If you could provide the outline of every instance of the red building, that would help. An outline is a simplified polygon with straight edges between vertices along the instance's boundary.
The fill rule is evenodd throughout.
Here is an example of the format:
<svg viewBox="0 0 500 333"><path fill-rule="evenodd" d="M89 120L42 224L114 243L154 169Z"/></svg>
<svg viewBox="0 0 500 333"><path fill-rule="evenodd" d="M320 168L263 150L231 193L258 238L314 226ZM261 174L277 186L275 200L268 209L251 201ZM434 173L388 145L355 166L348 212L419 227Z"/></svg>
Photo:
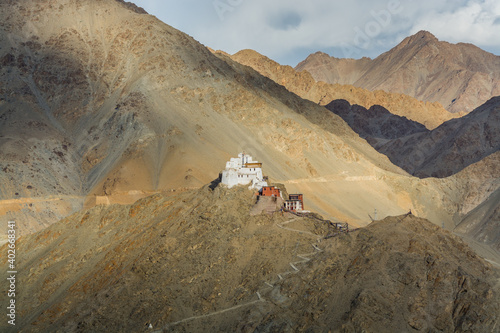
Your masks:
<svg viewBox="0 0 500 333"><path fill-rule="evenodd" d="M262 196L268 196L281 197L281 194L279 189L273 186L263 186L262 189Z"/></svg>

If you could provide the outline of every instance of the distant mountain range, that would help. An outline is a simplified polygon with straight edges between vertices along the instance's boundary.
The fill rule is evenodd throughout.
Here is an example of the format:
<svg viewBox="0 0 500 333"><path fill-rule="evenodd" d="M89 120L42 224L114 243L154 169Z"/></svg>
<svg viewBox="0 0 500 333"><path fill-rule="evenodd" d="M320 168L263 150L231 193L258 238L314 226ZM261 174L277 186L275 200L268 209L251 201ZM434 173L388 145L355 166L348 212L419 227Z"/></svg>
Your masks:
<svg viewBox="0 0 500 333"><path fill-rule="evenodd" d="M231 56L226 54L232 59L242 64L252 67L261 74L284 86L301 97L322 105L326 105L336 99L344 99L353 104L357 104L368 109L374 105L383 106L393 114L416 121L424 125L429 129L433 129L448 120L460 116L446 111L439 103L423 102L413 97L398 93L391 93L379 90L372 91L354 86L350 84L330 84L320 81L316 81L308 71L297 71L289 66L283 66L263 55L253 50L242 50ZM224 54L222 51L217 54Z"/></svg>
<svg viewBox="0 0 500 333"><path fill-rule="evenodd" d="M325 107L343 118L362 137L366 139L380 152L388 156L392 162L414 175L421 177L445 177L453 175L468 166L481 160L487 156L500 150L500 97L495 97L465 116L457 119L450 120L433 130L427 130L422 125L394 115L381 107L373 106L369 109L338 100L332 102Z"/></svg>
<svg viewBox="0 0 500 333"><path fill-rule="evenodd" d="M406 95L377 91L376 93L350 85L330 84L315 81L307 71L298 72L288 66L282 66L268 58L252 50L243 50L229 57L249 66L300 96L325 105L326 108L343 118L355 132L365 139L380 152L388 156L391 161L413 175L421 177L446 177L454 174L500 149L500 136L494 133L500 132L500 97L493 98L463 118L452 119L452 114L429 103L424 103ZM228 56L219 52L220 56ZM426 124L429 129L421 124Z"/></svg>
<svg viewBox="0 0 500 333"><path fill-rule="evenodd" d="M395 93L402 93L416 98L423 101L438 102L451 112L469 112L493 97L500 95L500 57L482 50L474 45L461 43L455 44L440 41L430 33L425 31L421 31L416 34L406 38L397 46L374 59L363 58L358 60L333 58L322 52L312 54L296 66L296 70L301 71L306 70L318 81L323 81L329 83L349 84L370 90L382 90Z"/></svg>

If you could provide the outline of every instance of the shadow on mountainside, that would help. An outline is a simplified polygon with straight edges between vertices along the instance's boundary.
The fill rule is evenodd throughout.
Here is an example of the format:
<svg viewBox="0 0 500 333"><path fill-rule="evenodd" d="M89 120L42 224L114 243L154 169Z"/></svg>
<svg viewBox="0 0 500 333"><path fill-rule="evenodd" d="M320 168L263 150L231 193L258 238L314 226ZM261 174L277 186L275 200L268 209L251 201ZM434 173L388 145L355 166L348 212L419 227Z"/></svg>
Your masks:
<svg viewBox="0 0 500 333"><path fill-rule="evenodd" d="M494 97L464 117L450 120L433 130L428 130L422 125L406 118L394 115L381 106L374 106L368 109L358 105L352 105L344 100L335 100L328 104L326 108L344 119L351 127L357 133L381 153L387 156L392 162L411 174L420 178L433 177L442 178L450 176L459 172L465 168L500 150L500 97Z"/></svg>

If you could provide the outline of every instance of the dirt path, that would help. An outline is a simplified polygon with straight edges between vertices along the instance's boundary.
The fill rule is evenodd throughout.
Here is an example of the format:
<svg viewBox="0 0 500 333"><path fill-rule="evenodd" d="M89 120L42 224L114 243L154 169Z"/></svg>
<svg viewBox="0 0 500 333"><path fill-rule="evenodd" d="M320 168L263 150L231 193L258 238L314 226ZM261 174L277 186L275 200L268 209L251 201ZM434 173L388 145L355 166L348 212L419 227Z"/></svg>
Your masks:
<svg viewBox="0 0 500 333"><path fill-rule="evenodd" d="M278 280L271 282L264 282L264 287L260 289L256 293L258 299L237 305L224 309L206 314L188 317L178 321L169 323L163 326L161 329L153 331L154 333L158 333L171 327L180 324L221 314L239 309L248 306L263 302L267 302L260 294L270 289L274 288L274 284L284 279L287 275L297 273L301 270L297 266L308 262L312 259L310 257L323 251L315 244L320 242L323 237L313 233L284 226L302 219L302 217L295 217L285 222L275 224L276 227L287 231L299 233L302 235L312 236L316 238L316 242L311 244L314 250L312 253L299 254L295 255L302 260L294 261L289 263L292 269L287 271L283 272L277 274Z"/></svg>
<svg viewBox="0 0 500 333"><path fill-rule="evenodd" d="M0 200L0 206L6 205L19 204L41 203L42 202L51 202L58 201L66 199L83 199L86 197L82 196L60 196L54 197L50 196L48 197L31 197L15 199Z"/></svg>
<svg viewBox="0 0 500 333"><path fill-rule="evenodd" d="M255 304L261 302L265 302L265 300L261 297L259 293L257 293L258 299L256 300L241 304L228 308L218 311L210 313L203 315L195 316L186 318L176 322L169 323L159 330L156 330L152 332L154 333L161 333L163 330L176 325L194 320L201 319L217 315L238 309L244 307Z"/></svg>

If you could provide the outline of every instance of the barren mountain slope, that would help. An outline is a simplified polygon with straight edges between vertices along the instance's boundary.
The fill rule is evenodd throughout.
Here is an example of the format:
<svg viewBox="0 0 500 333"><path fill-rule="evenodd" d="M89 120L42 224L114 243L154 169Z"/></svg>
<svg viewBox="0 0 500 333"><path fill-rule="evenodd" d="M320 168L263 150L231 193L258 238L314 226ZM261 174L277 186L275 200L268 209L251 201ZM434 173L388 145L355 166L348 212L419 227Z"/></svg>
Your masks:
<svg viewBox="0 0 500 333"><path fill-rule="evenodd" d="M499 300L494 271L459 239L426 221L410 215L387 219L348 234L317 241L333 231L325 223L312 219L278 214L250 216L249 211L255 199L252 191L239 187L230 189L205 187L172 197L157 195L143 199L132 205L101 206L75 214L37 233L18 240L18 285L23 286L16 297L18 320L16 329L33 332L187 331L192 332L223 331L227 332L246 331L273 332L347 330L389 331L428 330L489 332L498 324ZM4 279L1 283L3 291L8 281ZM0 269L7 270L5 260Z"/></svg>
<svg viewBox="0 0 500 333"><path fill-rule="evenodd" d="M388 110L381 106L377 105L373 105L368 109L356 104L352 105L347 100L335 100L324 106L329 110L343 118L350 126L353 130L368 141L372 146L377 147L377 143L380 141L384 142L417 133L429 132L424 125L406 118L392 114Z"/></svg>
<svg viewBox="0 0 500 333"><path fill-rule="evenodd" d="M377 146L378 150L386 155L395 163L410 173L420 177L445 177L454 174L469 165L479 161L491 154L500 150L500 101L500 97L495 97L469 114L461 118L451 120L431 131L415 133Z"/></svg>
<svg viewBox="0 0 500 333"><path fill-rule="evenodd" d="M335 239L326 245L325 251L307 265L303 275L297 274L283 282L280 292L286 295L293 295L289 302L278 303L275 310L263 322L259 323L259 327L273 328L295 325L319 332L327 331L331 326L343 331L356 332L360 331L387 332L435 331L452 332L468 331L487 332L495 331L498 325L499 297L497 293L499 279L489 280L490 267L461 241L426 221L412 216L400 216L378 221L359 231Z"/></svg>
<svg viewBox="0 0 500 333"><path fill-rule="evenodd" d="M306 71L297 71L289 66L283 66L264 56L252 50L243 50L229 57L234 60L242 64L252 67L261 74L284 86L301 97L312 101L321 105L328 105L332 100L343 99L347 100L352 104L357 104L363 106L368 109L374 105L381 105L396 115L405 117L423 124L429 129L433 129L448 120L460 116L457 114L453 114L447 111L438 103L432 103L419 101L412 97L403 94L383 92L382 90L372 91L345 84L330 84L324 83L332 81L321 80L315 81L313 77Z"/></svg>
<svg viewBox="0 0 500 333"><path fill-rule="evenodd" d="M459 234L471 238L480 243L490 246L500 254L500 190L496 190L486 201L467 214L460 224L456 227L455 231Z"/></svg>
<svg viewBox="0 0 500 333"><path fill-rule="evenodd" d="M459 193L468 193L461 198L461 205L456 210L454 219L455 225L454 231L461 235L473 248L487 258L500 263L500 226L498 218L493 212L498 205L498 192L500 189L500 150L469 166L460 172L450 177L444 179L432 178L425 179L432 182L443 180L456 184L461 184L454 188L450 194L454 192Z"/></svg>
<svg viewBox="0 0 500 333"><path fill-rule="evenodd" d="M469 112L484 103L492 97L500 95L500 57L484 51L471 44L452 44L441 41L428 32L422 31L414 35L406 38L396 47L374 59L347 60L331 58L321 53L312 54L295 68L299 71L306 70L317 80L323 80L328 83L336 83L351 84L355 86L371 90L379 89L390 92L401 93L414 97L420 100L441 103L449 112Z"/></svg>
<svg viewBox="0 0 500 333"><path fill-rule="evenodd" d="M229 66L191 38L139 10L132 10L122 3L110 0L86 2L70 1L22 1L1 3L1 71L1 99L0 103L1 131L1 191L3 219L18 219L21 233L38 229L80 207L88 194L127 196L130 191L155 191L198 186L216 177L228 158L244 149L265 162L269 175L285 179L303 177L319 167L310 163L306 155L331 152L330 157L351 163L353 157L364 155L361 159L372 160L387 169L400 172L358 140L342 120L327 114L322 109L289 94L279 86L238 66ZM308 120L300 115L307 109ZM316 136L317 132L329 134Z"/></svg>
<svg viewBox="0 0 500 333"><path fill-rule="evenodd" d="M435 182L430 187L407 175L356 135L343 120L317 104L302 99L252 69L227 59L223 61L193 39L135 8L113 0L85 2L73 0L51 0L41 1L22 0L1 3L1 44L1 96L0 115L3 119L0 142L2 151L1 168L2 221L17 219L20 234L39 229L81 207L85 198L99 202L131 202L153 192L169 192L199 186L216 178L228 159L245 150L264 164L264 172L273 179L288 184L292 192L304 193L307 207L326 215L366 224L370 213L377 207L381 216L401 214L411 209L437 223L444 220L447 226L453 226L453 216L467 193L453 193L459 183Z"/></svg>

